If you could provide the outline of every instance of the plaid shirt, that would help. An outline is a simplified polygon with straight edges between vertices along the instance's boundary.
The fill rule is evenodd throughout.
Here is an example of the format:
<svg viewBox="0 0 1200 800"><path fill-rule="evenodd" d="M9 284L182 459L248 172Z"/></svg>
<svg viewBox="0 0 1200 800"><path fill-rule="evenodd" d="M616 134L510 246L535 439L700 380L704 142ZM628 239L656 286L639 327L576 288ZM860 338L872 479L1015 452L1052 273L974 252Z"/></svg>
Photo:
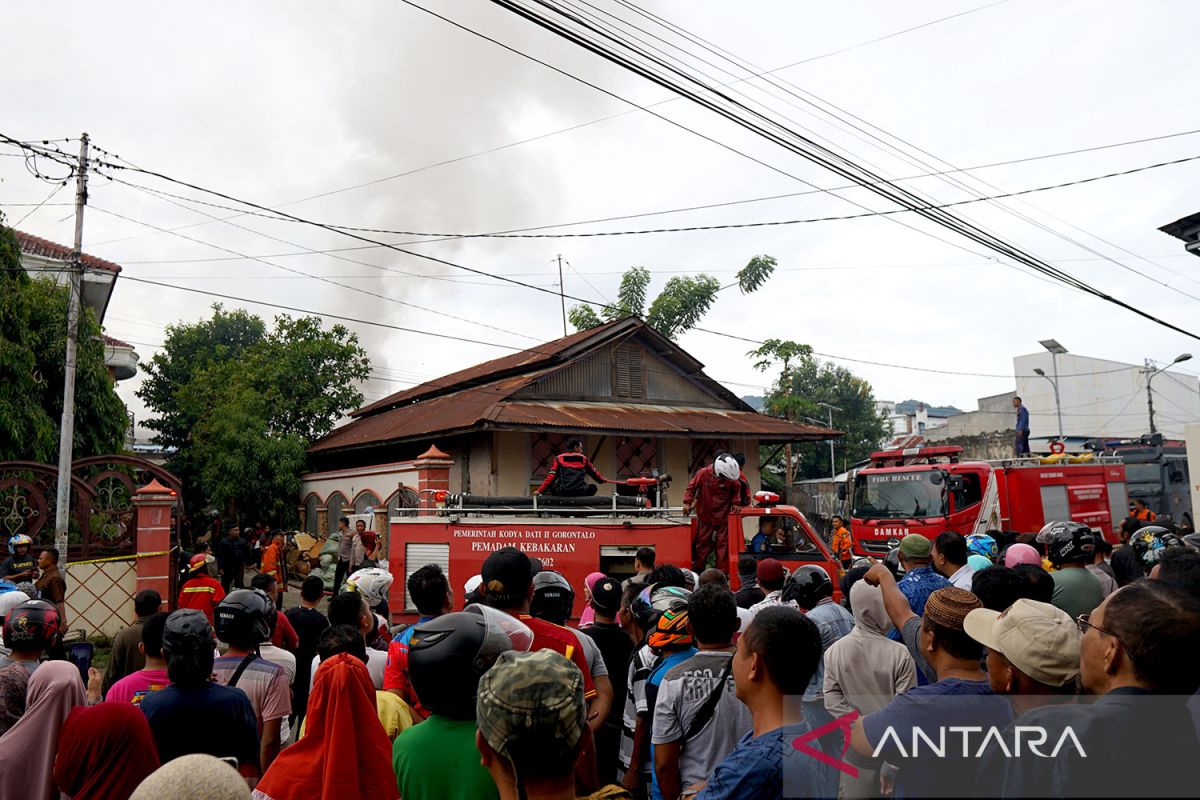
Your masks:
<svg viewBox="0 0 1200 800"><path fill-rule="evenodd" d="M913 612L919 616L923 615L924 609L929 596L935 591L952 585L945 577L934 571L931 566L924 566L906 572L903 578L896 584L908 600ZM894 628L888 637L896 641L902 641L899 632Z"/></svg>

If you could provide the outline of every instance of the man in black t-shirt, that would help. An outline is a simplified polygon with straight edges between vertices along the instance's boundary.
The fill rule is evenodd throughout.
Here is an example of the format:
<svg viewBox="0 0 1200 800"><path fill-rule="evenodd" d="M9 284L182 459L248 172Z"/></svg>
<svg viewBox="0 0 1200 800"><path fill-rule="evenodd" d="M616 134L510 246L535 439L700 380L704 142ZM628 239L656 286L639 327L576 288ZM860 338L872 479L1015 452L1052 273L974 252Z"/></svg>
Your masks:
<svg viewBox="0 0 1200 800"><path fill-rule="evenodd" d="M285 610L285 617L296 631L299 641L295 654L296 658L296 673L293 685L293 713L298 720L305 715L309 690L312 660L316 656L321 634L330 625L327 617L315 608L323 596L324 586L322 579L316 576L308 576L301 586L301 605Z"/></svg>
<svg viewBox="0 0 1200 800"><path fill-rule="evenodd" d="M620 610L622 592L621 583L607 576L594 584L590 604L594 611L594 624L582 630L596 642L606 666L616 700L612 705L607 719L596 733L597 771L604 782L616 775L622 730L622 719L627 688L628 666L633 647L633 640L615 620Z"/></svg>
<svg viewBox="0 0 1200 800"><path fill-rule="evenodd" d="M735 600L738 607L747 609L766 598L766 593L758 586L757 577L757 560L750 555L741 555L738 560L738 568L740 588L735 594Z"/></svg>

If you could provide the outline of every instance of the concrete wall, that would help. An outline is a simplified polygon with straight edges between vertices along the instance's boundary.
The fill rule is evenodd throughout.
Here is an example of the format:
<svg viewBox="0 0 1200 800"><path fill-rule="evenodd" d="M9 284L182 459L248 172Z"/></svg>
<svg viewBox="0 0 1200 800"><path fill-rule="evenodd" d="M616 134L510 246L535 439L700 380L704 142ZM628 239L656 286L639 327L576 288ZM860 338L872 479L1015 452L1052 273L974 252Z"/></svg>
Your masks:
<svg viewBox="0 0 1200 800"><path fill-rule="evenodd" d="M1014 457L1014 437L1011 431L1001 431L968 435L962 435L938 441L938 445L956 445L964 447L963 460L999 460Z"/></svg>

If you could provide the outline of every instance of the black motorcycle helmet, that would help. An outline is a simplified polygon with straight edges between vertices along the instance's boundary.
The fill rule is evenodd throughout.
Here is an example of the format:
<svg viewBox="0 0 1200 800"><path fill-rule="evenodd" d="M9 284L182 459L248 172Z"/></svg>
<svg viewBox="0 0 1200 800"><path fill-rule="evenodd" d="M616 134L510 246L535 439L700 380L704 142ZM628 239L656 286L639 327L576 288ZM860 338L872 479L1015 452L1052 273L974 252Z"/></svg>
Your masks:
<svg viewBox="0 0 1200 800"><path fill-rule="evenodd" d="M38 599L31 599L21 603L11 609L3 622L3 632L4 644L12 650L22 652L32 652L48 649L58 641L60 636L60 618L57 608L49 602Z"/></svg>
<svg viewBox="0 0 1200 800"><path fill-rule="evenodd" d="M464 611L442 615L417 626L410 640L408 655L408 673L413 688L422 706L427 710L453 719L465 721L475 719L477 689L480 677L491 667L502 652L513 649L527 651L532 647L533 635L529 628L514 617L484 605L475 605Z"/></svg>
<svg viewBox="0 0 1200 800"><path fill-rule="evenodd" d="M273 602L264 592L258 589L239 589L231 592L219 603L215 611L215 628L217 637L227 643L248 646L255 646L267 641L271 638L276 623L277 611Z"/></svg>
<svg viewBox="0 0 1200 800"><path fill-rule="evenodd" d="M570 616L575 598L575 593L567 580L560 573L548 570L543 570L533 577L533 594L530 606L530 615L563 626Z"/></svg>
<svg viewBox="0 0 1200 800"><path fill-rule="evenodd" d="M211 653L216 646L212 628L203 612L195 609L178 609L170 614L165 623L162 640L162 649L164 656L181 655L203 652Z"/></svg>
<svg viewBox="0 0 1200 800"><path fill-rule="evenodd" d="M1044 526L1037 536L1037 542L1046 548L1047 555L1053 565L1077 562L1091 562L1095 549L1095 535L1090 527L1082 523L1071 521L1054 521Z"/></svg>
<svg viewBox="0 0 1200 800"><path fill-rule="evenodd" d="M802 608L807 610L815 607L822 599L833 596L833 585L829 575L822 567L815 565L804 565L794 570L789 576L782 590L781 598L783 602L794 601Z"/></svg>

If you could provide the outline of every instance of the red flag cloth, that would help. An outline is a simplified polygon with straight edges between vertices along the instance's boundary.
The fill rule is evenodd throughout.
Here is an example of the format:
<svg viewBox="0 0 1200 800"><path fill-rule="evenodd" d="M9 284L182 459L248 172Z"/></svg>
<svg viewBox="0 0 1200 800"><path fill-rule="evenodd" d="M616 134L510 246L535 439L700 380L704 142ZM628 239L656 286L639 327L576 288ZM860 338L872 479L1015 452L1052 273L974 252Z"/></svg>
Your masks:
<svg viewBox="0 0 1200 800"><path fill-rule="evenodd" d="M112 702L89 707L78 707L71 711L60 733L54 771L55 781L60 791L74 800L127 800L141 782L160 766L155 743L145 716L138 707L129 703Z"/></svg>
<svg viewBox="0 0 1200 800"><path fill-rule="evenodd" d="M374 686L365 665L354 656L343 653L323 661L316 673L308 704L305 735L300 741L282 751L266 772L252 796L261 800L347 800L351 798L370 798L374 800L399 800L398 786L391 764L392 746L377 716Z"/></svg>

